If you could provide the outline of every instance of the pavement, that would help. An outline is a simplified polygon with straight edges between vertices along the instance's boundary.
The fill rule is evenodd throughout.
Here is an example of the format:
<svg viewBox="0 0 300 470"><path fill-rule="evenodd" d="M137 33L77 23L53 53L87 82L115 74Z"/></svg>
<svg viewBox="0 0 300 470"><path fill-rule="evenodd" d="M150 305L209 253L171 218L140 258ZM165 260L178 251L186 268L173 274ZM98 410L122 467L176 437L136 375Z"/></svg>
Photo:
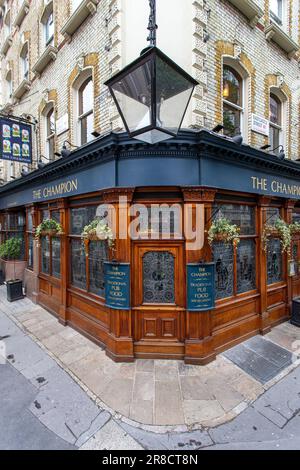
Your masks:
<svg viewBox="0 0 300 470"><path fill-rule="evenodd" d="M300 351L300 329L286 323L276 328L267 336L267 340L294 354L292 362L268 382L261 383L221 354L215 362L204 367L188 366L179 361L137 361L133 364L116 364L106 357L105 352L69 327L63 327L48 312L26 299L11 304L6 301L5 288L0 287L0 341L0 449L71 449L139 450L250 449L300 449L300 371L298 355Z"/></svg>

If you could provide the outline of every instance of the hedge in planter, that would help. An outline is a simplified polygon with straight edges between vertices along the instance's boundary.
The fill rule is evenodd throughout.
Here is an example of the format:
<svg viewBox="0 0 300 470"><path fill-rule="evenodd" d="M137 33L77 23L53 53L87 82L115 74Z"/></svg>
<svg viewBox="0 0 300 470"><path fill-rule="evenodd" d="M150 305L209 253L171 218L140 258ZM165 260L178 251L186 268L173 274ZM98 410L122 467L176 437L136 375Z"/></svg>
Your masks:
<svg viewBox="0 0 300 470"><path fill-rule="evenodd" d="M0 257L7 262L12 261L14 268L14 279L7 281L7 297L8 301L12 302L23 298L23 287L22 280L16 279L15 268L15 263L20 260L22 248L23 241L19 238L10 238L4 243L0 247Z"/></svg>

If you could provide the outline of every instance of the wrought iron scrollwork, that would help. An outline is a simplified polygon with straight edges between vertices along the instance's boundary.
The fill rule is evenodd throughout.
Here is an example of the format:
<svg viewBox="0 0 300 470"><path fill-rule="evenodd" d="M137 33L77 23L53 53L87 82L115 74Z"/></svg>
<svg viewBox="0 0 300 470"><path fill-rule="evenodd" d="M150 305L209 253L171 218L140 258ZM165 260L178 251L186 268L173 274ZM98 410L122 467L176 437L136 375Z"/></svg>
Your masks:
<svg viewBox="0 0 300 470"><path fill-rule="evenodd" d="M158 27L156 23L156 0L149 0L150 12L149 20L148 29L150 33L147 39L151 46L156 46L156 31Z"/></svg>

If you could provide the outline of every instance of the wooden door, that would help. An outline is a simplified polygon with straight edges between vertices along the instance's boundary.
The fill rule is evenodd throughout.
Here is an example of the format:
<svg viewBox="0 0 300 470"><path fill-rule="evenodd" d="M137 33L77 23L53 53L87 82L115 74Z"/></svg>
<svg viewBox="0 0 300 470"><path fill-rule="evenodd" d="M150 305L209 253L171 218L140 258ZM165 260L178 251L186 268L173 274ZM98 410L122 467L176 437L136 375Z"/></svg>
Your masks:
<svg viewBox="0 0 300 470"><path fill-rule="evenodd" d="M133 272L132 295L133 303L135 351L137 357L149 357L149 355L167 357L184 357L183 345L185 334L184 329L185 307L185 266L183 254L183 244L179 243L151 242L140 242L135 245L133 252Z"/></svg>

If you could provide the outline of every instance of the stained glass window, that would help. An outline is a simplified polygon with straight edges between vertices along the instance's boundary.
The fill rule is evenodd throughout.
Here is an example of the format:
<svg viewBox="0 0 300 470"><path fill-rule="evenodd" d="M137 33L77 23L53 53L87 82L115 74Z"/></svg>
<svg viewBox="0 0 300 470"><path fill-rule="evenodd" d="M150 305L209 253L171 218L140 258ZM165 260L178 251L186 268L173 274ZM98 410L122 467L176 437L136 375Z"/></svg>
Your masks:
<svg viewBox="0 0 300 470"><path fill-rule="evenodd" d="M52 276L56 278L60 278L61 274L60 262L61 260L61 243L59 238L54 238L53 236L52 241Z"/></svg>
<svg viewBox="0 0 300 470"><path fill-rule="evenodd" d="M86 289L86 257L84 248L81 239L72 239L71 242L71 283L72 285L81 289Z"/></svg>
<svg viewBox="0 0 300 470"><path fill-rule="evenodd" d="M241 235L255 235L256 231L255 214L255 207L247 205L231 204L216 204L213 209L214 220L221 218L225 218L229 220L232 224L236 224L241 230Z"/></svg>
<svg viewBox="0 0 300 470"><path fill-rule="evenodd" d="M90 292L100 296L104 297L105 293L104 276L104 263L108 258L108 254L107 243L100 241L91 241L89 244L89 274L90 284L89 288Z"/></svg>
<svg viewBox="0 0 300 470"><path fill-rule="evenodd" d="M71 234L74 235L81 235L82 232L85 226L92 222L95 217L97 208L97 206L88 206L84 207L76 208L71 209Z"/></svg>
<svg viewBox="0 0 300 470"><path fill-rule="evenodd" d="M270 225L274 225L276 222L279 217L280 219L280 209L278 208L268 208L266 212L266 224Z"/></svg>
<svg viewBox="0 0 300 470"><path fill-rule="evenodd" d="M33 265L34 259L33 261L34 253L33 236L34 235L30 234L28 236L28 267L29 269L33 269Z"/></svg>
<svg viewBox="0 0 300 470"><path fill-rule="evenodd" d="M270 239L268 243L267 262L267 281L268 285L278 282L282 281L283 274L282 267L282 261L281 244L279 239Z"/></svg>
<svg viewBox="0 0 300 470"><path fill-rule="evenodd" d="M214 261L216 264L216 300L221 299L233 296L234 292L234 268L233 249L232 245L228 245L221 242L216 242L213 247L213 253Z"/></svg>
<svg viewBox="0 0 300 470"><path fill-rule="evenodd" d="M143 295L144 303L175 304L175 265L174 256L168 252L157 252L153 251L145 254L143 261Z"/></svg>
<svg viewBox="0 0 300 470"><path fill-rule="evenodd" d="M50 274L50 244L49 237L41 237L41 261L42 259L41 267L42 273L46 274Z"/></svg>
<svg viewBox="0 0 300 470"><path fill-rule="evenodd" d="M255 241L251 239L247 240L241 240L238 246L237 255L237 294L247 292L256 288L256 256Z"/></svg>

